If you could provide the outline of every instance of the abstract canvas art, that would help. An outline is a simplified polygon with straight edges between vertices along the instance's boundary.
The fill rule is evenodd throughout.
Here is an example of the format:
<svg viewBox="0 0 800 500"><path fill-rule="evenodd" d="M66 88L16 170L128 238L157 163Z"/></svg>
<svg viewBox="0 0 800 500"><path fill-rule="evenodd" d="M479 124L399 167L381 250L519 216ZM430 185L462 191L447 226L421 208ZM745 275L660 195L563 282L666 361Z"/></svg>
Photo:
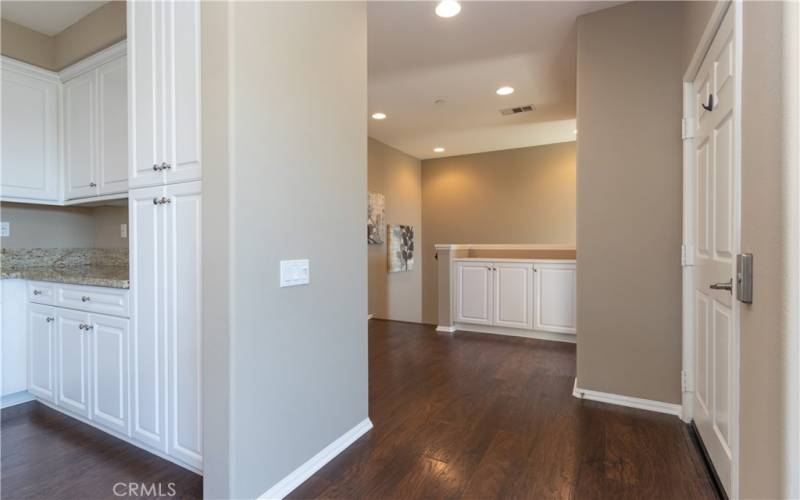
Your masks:
<svg viewBox="0 0 800 500"><path fill-rule="evenodd" d="M414 265L414 230L413 226L403 225L389 225L388 234L388 262L389 272L400 272L412 270Z"/></svg>
<svg viewBox="0 0 800 500"><path fill-rule="evenodd" d="M367 226L368 236L368 244L383 244L385 240L385 233L386 229L385 220L385 195L378 193L368 192L368 222Z"/></svg>

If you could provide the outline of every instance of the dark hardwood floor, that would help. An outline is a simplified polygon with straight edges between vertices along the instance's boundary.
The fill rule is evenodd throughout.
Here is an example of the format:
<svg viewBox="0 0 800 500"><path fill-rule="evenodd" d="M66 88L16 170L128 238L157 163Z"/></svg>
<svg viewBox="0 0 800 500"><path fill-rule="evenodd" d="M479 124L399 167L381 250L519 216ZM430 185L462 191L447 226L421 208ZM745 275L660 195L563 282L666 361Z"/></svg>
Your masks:
<svg viewBox="0 0 800 500"><path fill-rule="evenodd" d="M546 499L550 498L669 499L715 498L715 491L698 449L694 446L686 426L676 417L576 399L571 395L575 373L575 346L561 343L469 333L438 334L429 326L372 320L369 333L370 415L375 427L291 494L291 499L320 498L375 499L402 498L493 498Z"/></svg>
<svg viewBox="0 0 800 500"><path fill-rule="evenodd" d="M2 423L0 427L1 462L0 498L5 499L58 499L83 500L119 498L115 494L115 484L117 493L139 493L122 497L155 498L160 494L167 496L174 491L174 498L202 498L202 477L72 418L55 411L37 402L31 402L2 410Z"/></svg>

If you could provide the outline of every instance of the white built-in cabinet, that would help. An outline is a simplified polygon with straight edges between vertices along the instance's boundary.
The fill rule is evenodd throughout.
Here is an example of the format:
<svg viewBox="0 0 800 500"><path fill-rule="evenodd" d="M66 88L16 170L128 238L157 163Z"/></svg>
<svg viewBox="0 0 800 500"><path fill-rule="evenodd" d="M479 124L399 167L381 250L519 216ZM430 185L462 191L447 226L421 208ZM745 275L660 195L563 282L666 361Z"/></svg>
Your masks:
<svg viewBox="0 0 800 500"><path fill-rule="evenodd" d="M456 261L454 265L455 306L454 311L455 324L462 324L536 331L575 334L575 263L552 263L513 261L483 261L466 259Z"/></svg>
<svg viewBox="0 0 800 500"><path fill-rule="evenodd" d="M63 85L62 107L63 111L63 146L65 181L65 199L72 199L92 197L127 192L128 186L127 62L124 55L69 79Z"/></svg>
<svg viewBox="0 0 800 500"><path fill-rule="evenodd" d="M130 228L132 237L130 246L132 303L137 319L132 336L132 389L134 393L132 419L134 437L151 446L163 449L171 456L197 468L202 468L201 379L201 205L201 181L132 190L129 199Z"/></svg>
<svg viewBox="0 0 800 500"><path fill-rule="evenodd" d="M130 187L134 188L183 182L201 179L200 74L200 2L170 0L161 2L128 2L129 68L132 94L130 100L131 146L129 168Z"/></svg>
<svg viewBox="0 0 800 500"><path fill-rule="evenodd" d="M57 74L3 57L0 67L2 75L2 105L0 113L2 123L0 131L0 159L2 167L0 178L0 198L4 201L28 201L40 203L58 202L60 195L58 120L60 82Z"/></svg>
<svg viewBox="0 0 800 500"><path fill-rule="evenodd" d="M55 309L51 306L36 304L29 304L28 309L28 320L27 324L28 340L28 391L32 394L41 399L51 402L55 402L55 354L56 344Z"/></svg>

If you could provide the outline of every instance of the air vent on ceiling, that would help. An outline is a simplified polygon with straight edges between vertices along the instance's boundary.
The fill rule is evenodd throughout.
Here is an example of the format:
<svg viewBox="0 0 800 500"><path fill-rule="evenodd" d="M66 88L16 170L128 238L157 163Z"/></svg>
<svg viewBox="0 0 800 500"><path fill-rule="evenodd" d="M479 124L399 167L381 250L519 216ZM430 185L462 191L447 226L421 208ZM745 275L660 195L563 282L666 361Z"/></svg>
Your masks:
<svg viewBox="0 0 800 500"><path fill-rule="evenodd" d="M519 106L510 108L502 109L500 111L501 115L505 116L535 111L536 109L534 105L530 104L529 105Z"/></svg>

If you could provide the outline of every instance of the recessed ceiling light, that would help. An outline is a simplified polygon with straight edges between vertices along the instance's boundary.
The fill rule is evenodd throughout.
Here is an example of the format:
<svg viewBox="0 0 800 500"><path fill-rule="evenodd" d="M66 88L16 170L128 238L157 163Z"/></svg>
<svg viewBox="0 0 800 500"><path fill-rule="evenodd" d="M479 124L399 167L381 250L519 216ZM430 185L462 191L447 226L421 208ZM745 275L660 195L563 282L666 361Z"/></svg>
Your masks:
<svg viewBox="0 0 800 500"><path fill-rule="evenodd" d="M432 150L437 153L441 153L445 151L445 148L441 147L437 147Z"/></svg>
<svg viewBox="0 0 800 500"><path fill-rule="evenodd" d="M378 120L382 120L386 118L388 116L387 115L381 112L376 112L371 115L373 119Z"/></svg>
<svg viewBox="0 0 800 500"><path fill-rule="evenodd" d="M455 0L444 0L439 3L435 9L436 14L440 17L447 18L453 17L460 13L461 9L461 6L459 2Z"/></svg>
<svg viewBox="0 0 800 500"><path fill-rule="evenodd" d="M503 96L512 94L515 90L511 87L507 86L499 87L496 91L497 94Z"/></svg>

